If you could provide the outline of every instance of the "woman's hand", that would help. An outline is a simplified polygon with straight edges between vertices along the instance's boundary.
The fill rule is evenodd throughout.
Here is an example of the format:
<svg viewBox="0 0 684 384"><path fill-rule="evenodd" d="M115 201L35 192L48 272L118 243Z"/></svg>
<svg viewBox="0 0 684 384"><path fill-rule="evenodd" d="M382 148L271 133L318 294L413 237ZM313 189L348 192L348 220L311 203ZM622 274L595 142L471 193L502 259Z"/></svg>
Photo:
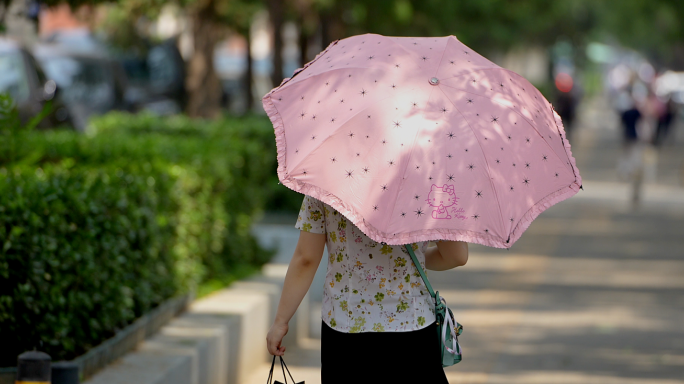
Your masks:
<svg viewBox="0 0 684 384"><path fill-rule="evenodd" d="M274 322L269 331L267 335L267 347L268 351L271 355L278 356L283 356L287 347L281 346L282 338L287 334L289 327L287 323Z"/></svg>
<svg viewBox="0 0 684 384"><path fill-rule="evenodd" d="M276 356L282 356L286 348L281 346L282 339L287 334L289 321L293 316L310 286L322 257L326 241L326 235L307 232L302 231L292 259L289 264L274 322L267 336L267 348L270 354Z"/></svg>

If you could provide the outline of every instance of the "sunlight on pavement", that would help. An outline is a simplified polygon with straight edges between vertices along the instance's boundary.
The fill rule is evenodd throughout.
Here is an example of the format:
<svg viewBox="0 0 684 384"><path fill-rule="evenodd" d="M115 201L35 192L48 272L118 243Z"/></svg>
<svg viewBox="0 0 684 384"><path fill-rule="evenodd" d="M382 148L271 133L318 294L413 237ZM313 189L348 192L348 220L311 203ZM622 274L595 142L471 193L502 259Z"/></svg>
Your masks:
<svg viewBox="0 0 684 384"><path fill-rule="evenodd" d="M462 374L449 372L447 375L450 384L479 384L483 383L492 384L681 384L683 381L666 379L662 380L650 378L632 378L595 375L562 371L535 372L524 372L502 375L492 375L484 373L472 373Z"/></svg>

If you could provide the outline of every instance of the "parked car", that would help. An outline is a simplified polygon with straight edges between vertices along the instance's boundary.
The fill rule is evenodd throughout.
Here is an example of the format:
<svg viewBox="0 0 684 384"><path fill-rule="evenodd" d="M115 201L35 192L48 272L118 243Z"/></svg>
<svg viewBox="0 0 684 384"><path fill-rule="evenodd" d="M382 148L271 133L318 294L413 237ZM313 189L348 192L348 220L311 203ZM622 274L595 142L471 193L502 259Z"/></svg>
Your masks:
<svg viewBox="0 0 684 384"><path fill-rule="evenodd" d="M174 40L170 40L159 44L149 46L144 54L119 51L109 46L106 41L100 41L85 30L78 33L68 32L56 32L35 48L34 53L44 66L48 76L56 81L64 90L66 101L75 118L80 129L86 125L89 117L113 110L123 110L132 112L147 111L160 115L168 115L182 112L185 103L184 64Z"/></svg>
<svg viewBox="0 0 684 384"><path fill-rule="evenodd" d="M134 106L125 99L128 85L125 73L118 62L111 59L105 54L94 51L75 51L59 44L44 44L34 47L34 53L45 69L48 78L53 79L61 89L63 99L69 110L77 130L81 131L85 130L89 118L94 115L100 115L113 110L134 111Z"/></svg>
<svg viewBox="0 0 684 384"><path fill-rule="evenodd" d="M72 126L71 116L61 97L61 91L55 81L47 79L42 68L28 50L12 40L0 39L0 93L8 92L16 104L21 121L25 123L31 118L41 112L47 102L52 101L51 113L39 123L38 128L48 128L66 125Z"/></svg>
<svg viewBox="0 0 684 384"><path fill-rule="evenodd" d="M161 43L149 46L146 54L125 54L118 58L126 73L129 82L128 99L137 106L138 110L146 110L159 115L167 115L179 113L184 110L186 101L185 76L185 65L174 39L169 39Z"/></svg>

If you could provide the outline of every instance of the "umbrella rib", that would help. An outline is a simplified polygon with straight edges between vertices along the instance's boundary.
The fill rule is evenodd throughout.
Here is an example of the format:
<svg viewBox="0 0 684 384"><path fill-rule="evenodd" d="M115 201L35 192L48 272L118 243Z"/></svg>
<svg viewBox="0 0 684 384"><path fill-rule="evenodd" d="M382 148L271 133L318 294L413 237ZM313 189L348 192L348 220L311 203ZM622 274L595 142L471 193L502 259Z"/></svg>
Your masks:
<svg viewBox="0 0 684 384"><path fill-rule="evenodd" d="M497 70L501 70L517 76L522 77L517 73L508 69L501 67L497 66L497 67L482 68L472 69L458 75L450 77L445 77L440 80L448 80L468 75L478 72L483 71Z"/></svg>
<svg viewBox="0 0 684 384"><path fill-rule="evenodd" d="M438 64L435 68L435 72L432 74L436 76L437 72L438 73L442 63L444 56L446 52L446 49L449 44L449 40L450 41L447 37L447 40L445 44L443 51L442 49L442 54L438 63Z"/></svg>
<svg viewBox="0 0 684 384"><path fill-rule="evenodd" d="M350 66L348 67L344 67L329 69L323 72L313 75L309 77L303 78L299 81L295 82L291 82L292 77L287 83L283 84L278 88L271 92L274 93L281 90L286 89L290 86L292 86L317 77L323 75L327 75L333 72L351 69L369 70L378 69L382 68L372 67Z"/></svg>
<svg viewBox="0 0 684 384"><path fill-rule="evenodd" d="M404 180L405 180L403 176L405 175L411 160L416 140L416 138L422 130L420 127L415 133L410 146L409 155L407 159L403 169L399 174L401 178L399 181L397 191L389 205L396 209L396 201L398 200L398 196L402 188ZM388 228L389 222L393 216L387 216L386 222L383 223L383 228ZM435 90L431 88L430 93L428 99L428 103L432 95Z"/></svg>
<svg viewBox="0 0 684 384"><path fill-rule="evenodd" d="M329 50L340 42L347 39L341 39L343 40L338 40L332 43L314 59L300 68L294 71L293 76L289 78L282 84L281 84L269 93L274 93L279 90L287 88L287 86L294 84L292 81L295 77L305 70L315 62L322 58ZM378 36L387 38L388 41L405 51L408 55L414 59L414 63L421 69L423 68L420 63L420 61L416 54L394 40L386 36L379 35ZM375 67L342 67L340 68L336 68L332 70L327 70L318 74L325 74L335 70L355 68L362 69L371 69ZM444 50L440 62L440 65L444 55ZM438 64L437 69L440 68Z"/></svg>
<svg viewBox="0 0 684 384"><path fill-rule="evenodd" d="M543 137L532 124L529 119L522 115L517 111L509 106L502 104L499 102L490 98L485 95L480 93L476 93L465 89L459 88L454 87L446 84L442 84L442 85L458 91L459 91L486 98L489 100L513 111L526 121L539 135L539 136L543 138Z"/></svg>
<svg viewBox="0 0 684 384"><path fill-rule="evenodd" d="M325 55L325 53L342 40L331 43L331 44L325 51L318 55L315 59L308 63L303 67L295 71L292 77L291 77L284 83L280 85L275 89L270 92L271 93L287 88L292 85L320 75L327 74L334 71L349 69L382 69L378 67L361 67L357 66L343 67L327 70L311 77L308 77L297 82L293 82L293 79L302 72ZM417 56L417 55L392 39L387 38L388 41L402 49L413 59L414 64L423 69ZM443 59L444 52L443 51L442 57ZM440 65L442 60L440 59Z"/></svg>
<svg viewBox="0 0 684 384"><path fill-rule="evenodd" d="M511 70L501 67L494 67L490 68L482 68L471 70L462 74L444 79L445 80L457 78L477 72L482 71L497 70L501 70L510 74L514 76L519 77L525 80L522 76ZM540 134L536 127L524 116L514 109L504 105L503 106L512 110L527 122L544 141L552 152L554 153L561 163L563 163L563 161L553 148L549 144L546 140L544 136ZM472 92L459 88L454 87L447 84L443 84L443 85L453 89L468 93L479 96L485 97L484 95ZM570 163L570 169L575 176L576 174L574 167ZM563 143L563 148L569 162L569 155ZM556 125L556 129L559 130L558 126L554 118L554 125ZM530 84L531 87L536 90L536 87ZM553 106L549 103L550 104L553 112ZM502 104L497 102L498 104L502 105ZM488 99L494 101L493 99Z"/></svg>
<svg viewBox="0 0 684 384"><path fill-rule="evenodd" d="M423 68L420 63L420 59L416 53L409 50L402 45L392 39L388 38L389 41L396 45L403 50L411 57L415 59L415 63L420 69L424 69Z"/></svg>
<svg viewBox="0 0 684 384"><path fill-rule="evenodd" d="M550 145L544 136L540 134L536 127L532 123L531 121L521 114L516 110L495 100L488 98L484 95L476 93L466 90L460 88L456 88L445 84L441 84L452 89L486 98L492 102L500 105L512 111L521 117L524 121L528 123L533 130L538 134L551 151L558 159L563 164L563 160ZM564 151L569 161L569 156L566 151L564 146ZM570 171L571 169L575 175L574 169L571 166ZM449 99L454 105L456 105ZM556 126L557 130L559 128ZM564 165L567 166L567 164Z"/></svg>
<svg viewBox="0 0 684 384"><path fill-rule="evenodd" d="M475 131L465 116L447 94L440 88L445 97L447 98L462 117L467 124L474 136L483 155L486 166L488 179L491 187L494 193L495 199L496 199L502 227L505 230L506 227L503 219L503 215L500 202L498 198L498 195L490 173L490 169L487 158L486 154ZM502 237L501 241L505 241Z"/></svg>
<svg viewBox="0 0 684 384"><path fill-rule="evenodd" d="M365 111L380 102L382 102L389 98L393 97L391 95L383 98L379 99L372 103L367 104L365 107L355 114L351 116L338 125L336 129L330 135L320 142L320 144L315 147L310 153L312 153L320 148L336 133L341 130L343 126L349 122L352 119L357 116L362 112ZM301 159L298 164L291 166L293 167L288 167L289 171L292 172L297 169L297 168L306 158Z"/></svg>
<svg viewBox="0 0 684 384"><path fill-rule="evenodd" d="M416 138L421 130L418 130L415 134L412 141L411 148L409 152L409 156L400 175L405 175L407 168L410 163L413 152L413 148L415 144ZM399 194L401 190L401 186L403 182L403 177L399 182L399 187L390 205L396 208L396 203ZM445 48L442 52L442 56L441 56L437 66L435 68L435 72L433 72L433 76L439 69L442 61L448 44L448 39L445 44ZM413 53L401 45L390 39L392 42L410 54ZM388 216L388 217L385 223L383 223L383 228L387 228L392 216ZM435 89L432 89L428 98L428 103L430 99ZM418 67L422 68L418 62Z"/></svg>

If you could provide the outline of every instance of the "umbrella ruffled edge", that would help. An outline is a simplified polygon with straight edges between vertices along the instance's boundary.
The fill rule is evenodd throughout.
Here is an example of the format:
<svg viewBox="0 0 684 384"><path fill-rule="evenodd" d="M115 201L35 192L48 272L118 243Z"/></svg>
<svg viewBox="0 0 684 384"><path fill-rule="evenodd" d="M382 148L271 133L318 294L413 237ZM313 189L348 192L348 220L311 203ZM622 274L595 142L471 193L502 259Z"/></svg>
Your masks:
<svg viewBox="0 0 684 384"><path fill-rule="evenodd" d="M262 105L274 128L275 137L277 152L277 173L279 178L283 184L297 192L303 193L286 183L287 175L286 169L284 165L286 158L286 146L284 124L279 112L272 101L272 94L287 84L294 77L318 60L341 40L335 40L329 44L327 48L318 54L314 59L307 63L301 68L294 71L293 76L282 80L281 84L274 88L262 97Z"/></svg>
<svg viewBox="0 0 684 384"><path fill-rule="evenodd" d="M509 248L510 244L500 237L465 230L441 229L430 229L415 231L397 235L384 232L379 230L369 223L352 207L333 194L319 187L287 176L283 177L279 174L282 184L295 191L319 200L329 205L356 225L363 233L376 242L392 245L401 245L419 242L442 240L462 241L470 243L476 243L497 248Z"/></svg>
<svg viewBox="0 0 684 384"><path fill-rule="evenodd" d="M536 218L547 209L556 204L575 195L582 186L582 180L577 167L575 158L572 153L569 141L568 141L562 120L551 104L550 106L554 120L561 136L564 148L575 177L575 181L570 185L548 195L533 205L523 216L511 233L510 243L509 247L518 240Z"/></svg>
<svg viewBox="0 0 684 384"><path fill-rule="evenodd" d="M552 206L575 195L580 189L581 185L575 182L569 186L561 189L547 196L538 202L527 211L511 233L510 244L506 244L505 248L509 248L512 244L516 242L529 227L534 220L543 212Z"/></svg>
<svg viewBox="0 0 684 384"><path fill-rule="evenodd" d="M575 158L572 154L571 147L567 137L561 118L552 105L550 107L552 111L556 125L562 135L563 144L570 163L572 169L576 179L575 182L579 185L580 189L582 185L582 180L577 167Z"/></svg>
<svg viewBox="0 0 684 384"><path fill-rule="evenodd" d="M391 245L401 245L419 242L442 240L461 241L499 248L509 248L517 241L536 218L547 209L556 204L575 195L582 186L581 177L578 170L560 117L552 106L551 107L555 122L562 137L564 147L576 180L569 186L556 191L543 198L532 206L523 216L511 233L509 238L505 240L501 237L465 230L431 229L409 232L398 236L381 231L365 221L361 215L352 207L346 204L336 196L316 186L289 177L285 168L286 152L285 131L283 122L279 112L273 103L271 98L272 94L283 86L299 73L307 68L322 56L333 46L339 42L335 41L302 68L295 71L292 77L284 79L279 86L272 90L261 99L265 111L273 125L274 129L277 150L278 176L282 184L296 192L313 197L331 206L354 223L361 231L374 241Z"/></svg>

